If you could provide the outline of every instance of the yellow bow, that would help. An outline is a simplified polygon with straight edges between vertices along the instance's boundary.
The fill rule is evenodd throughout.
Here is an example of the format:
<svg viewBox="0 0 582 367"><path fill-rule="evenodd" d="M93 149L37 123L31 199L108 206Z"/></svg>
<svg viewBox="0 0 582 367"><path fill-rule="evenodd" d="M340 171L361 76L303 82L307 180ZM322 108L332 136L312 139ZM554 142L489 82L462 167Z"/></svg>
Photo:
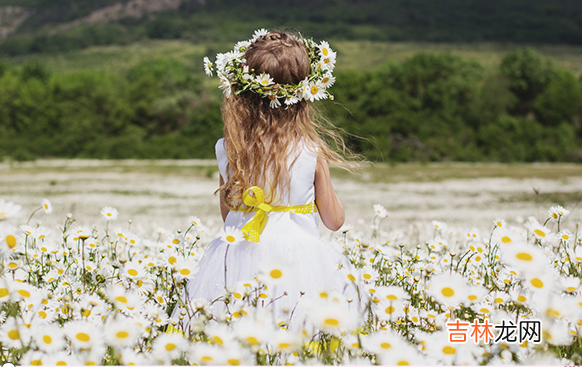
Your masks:
<svg viewBox="0 0 582 367"><path fill-rule="evenodd" d="M250 207L255 207L257 211L252 220L243 226L241 230L246 240L250 242L260 242L260 236L266 224L267 218L268 218L266 212L271 212L272 207L264 202L264 198L265 198L263 190L258 186L254 186L247 189L243 194L243 202ZM255 197L252 197L249 193L250 191L254 191Z"/></svg>

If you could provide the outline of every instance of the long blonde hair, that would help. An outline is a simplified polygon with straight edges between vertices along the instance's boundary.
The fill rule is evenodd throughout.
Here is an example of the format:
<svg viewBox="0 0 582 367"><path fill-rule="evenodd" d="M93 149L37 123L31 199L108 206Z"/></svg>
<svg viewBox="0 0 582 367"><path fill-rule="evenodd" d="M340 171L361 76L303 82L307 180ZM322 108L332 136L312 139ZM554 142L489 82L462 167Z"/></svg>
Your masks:
<svg viewBox="0 0 582 367"><path fill-rule="evenodd" d="M359 167L357 160L360 158L348 150L343 139L325 119L320 118L307 101L303 100L287 107L270 108L269 99L252 92L244 92L236 96L234 86L230 98L225 98L222 110L224 125L225 148L230 170L227 174L226 182L217 191L222 191L225 199L225 204L231 209L240 207L244 190L256 185L265 189L267 204L277 200L276 194L289 192L290 178L290 170L294 161L288 166L288 158L303 138L306 147L333 165L351 171ZM286 84L297 84L308 76L310 71L310 64L305 47L296 37L286 32L272 32L259 38L248 47L244 56L248 66L257 76L266 73L272 77L275 83ZM269 172L270 182L266 182L265 172Z"/></svg>

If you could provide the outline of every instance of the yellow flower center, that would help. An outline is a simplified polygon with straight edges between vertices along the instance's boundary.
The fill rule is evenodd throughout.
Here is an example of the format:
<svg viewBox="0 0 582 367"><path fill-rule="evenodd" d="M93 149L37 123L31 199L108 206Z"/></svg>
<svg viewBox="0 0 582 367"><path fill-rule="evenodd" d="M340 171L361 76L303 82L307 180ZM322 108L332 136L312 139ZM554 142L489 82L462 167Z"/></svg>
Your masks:
<svg viewBox="0 0 582 367"><path fill-rule="evenodd" d="M501 239L502 242L505 243L510 243L512 241L510 237L506 236L503 236Z"/></svg>
<svg viewBox="0 0 582 367"><path fill-rule="evenodd" d="M275 269L271 271L270 274L271 277L277 279L282 277L283 273L282 274L281 270Z"/></svg>
<svg viewBox="0 0 582 367"><path fill-rule="evenodd" d="M546 235L543 231L539 229L535 229L534 232L536 234L541 237L545 237Z"/></svg>
<svg viewBox="0 0 582 367"><path fill-rule="evenodd" d="M533 259L533 258L529 253L521 252L523 253L519 253L515 256L519 259L525 261L532 261Z"/></svg>
<svg viewBox="0 0 582 367"><path fill-rule="evenodd" d="M454 348L450 346L446 346L442 349L443 353L450 355L455 354L456 352L455 348Z"/></svg>
<svg viewBox="0 0 582 367"><path fill-rule="evenodd" d="M116 333L116 337L121 339L126 338L129 336L129 333L125 331L120 331Z"/></svg>
<svg viewBox="0 0 582 367"><path fill-rule="evenodd" d="M339 325L339 320L338 320L334 318L328 318L324 320L324 324L330 326L335 326Z"/></svg>
<svg viewBox="0 0 582 367"><path fill-rule="evenodd" d="M119 296L115 298L115 300L121 303L128 303L128 301L126 297L122 296Z"/></svg>
<svg viewBox="0 0 582 367"><path fill-rule="evenodd" d="M468 298L470 301L474 301L477 300L478 297L475 295L469 295Z"/></svg>
<svg viewBox="0 0 582 367"><path fill-rule="evenodd" d="M173 243L177 245L180 244L181 241L177 238L174 238L172 241Z"/></svg>
<svg viewBox="0 0 582 367"><path fill-rule="evenodd" d="M544 287L544 283L538 278L533 278L530 282L534 287L538 288L542 288Z"/></svg>
<svg viewBox="0 0 582 367"><path fill-rule="evenodd" d="M310 90L311 94L313 94L314 95L318 93L319 88L316 86L312 86Z"/></svg>
<svg viewBox="0 0 582 367"><path fill-rule="evenodd" d="M395 310L396 309L392 306L388 306L385 310L386 313L388 314L392 314Z"/></svg>
<svg viewBox="0 0 582 367"><path fill-rule="evenodd" d="M16 237L12 235L8 235L7 234L6 239L7 244L11 249L15 247L17 242L16 239Z"/></svg>
<svg viewBox="0 0 582 367"><path fill-rule="evenodd" d="M182 269L179 271L181 275L186 276L190 274L192 272L189 269L185 268L183 269Z"/></svg>
<svg viewBox="0 0 582 367"><path fill-rule="evenodd" d="M77 339L83 342L88 342L90 340L90 336L87 334L83 332L79 332L81 333L77 333L76 336Z"/></svg>
<svg viewBox="0 0 582 367"><path fill-rule="evenodd" d="M226 238L226 241L230 243L234 243L236 239L235 238L234 236L230 235L229 234Z"/></svg>
<svg viewBox="0 0 582 367"><path fill-rule="evenodd" d="M138 275L138 271L135 269L129 269L128 272L128 274L132 276L136 276Z"/></svg>
<svg viewBox="0 0 582 367"><path fill-rule="evenodd" d="M441 291L442 294L446 297L452 297L455 293L453 289L449 287L444 287Z"/></svg>
<svg viewBox="0 0 582 367"><path fill-rule="evenodd" d="M25 290L18 290L17 293L21 295L23 297L27 298L31 296L30 292L29 292Z"/></svg>
<svg viewBox="0 0 582 367"><path fill-rule="evenodd" d="M381 348L385 349L389 349L391 348L391 344L387 342L384 342L380 344Z"/></svg>
<svg viewBox="0 0 582 367"><path fill-rule="evenodd" d="M8 337L13 340L18 340L20 339L20 335L18 330L12 330L8 332Z"/></svg>
<svg viewBox="0 0 582 367"><path fill-rule="evenodd" d="M169 344L166 344L165 348L167 351L171 351L175 349L176 347L176 345L172 343L167 343Z"/></svg>

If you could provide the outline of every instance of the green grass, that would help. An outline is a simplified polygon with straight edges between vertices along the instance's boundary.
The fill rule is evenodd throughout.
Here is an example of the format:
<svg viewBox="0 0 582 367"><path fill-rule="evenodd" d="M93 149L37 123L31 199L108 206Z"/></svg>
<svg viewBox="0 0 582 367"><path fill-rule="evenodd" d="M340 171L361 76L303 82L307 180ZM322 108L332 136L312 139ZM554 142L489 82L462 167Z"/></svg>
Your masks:
<svg viewBox="0 0 582 367"><path fill-rule="evenodd" d="M565 180L571 177L582 177L582 165L553 163L518 163L514 164L492 163L453 163L409 163L392 165L381 163L367 165L359 172L353 175L345 171L331 167L333 177L344 179L352 179L368 182L437 182L452 179L492 178L501 177L519 179L540 178L538 179ZM30 172L35 174L53 172L104 172L137 173L205 177L211 178L218 170L214 160L201 160L189 161L173 160L153 161L143 160L121 161L110 160L106 161L97 161L97 165L89 164L83 164L84 160L41 160L34 162L13 162L0 164L0 174L5 175Z"/></svg>
<svg viewBox="0 0 582 367"><path fill-rule="evenodd" d="M8 59L14 66L31 59L38 59L51 70L58 73L82 69L102 70L110 72L124 72L143 60L159 57L169 57L177 59L196 72L202 73L202 57L207 56L213 58L216 52L227 52L233 45L220 43L204 44L196 44L182 40L147 40L125 46L98 46L78 51L52 55L31 55ZM440 43L390 42L354 41L332 41L331 46L338 51L337 70L374 70L384 63L390 61L400 62L420 52L449 52L467 59L479 60L488 71L497 68L506 53L520 46L507 44L485 43L458 44ZM552 58L558 67L573 70L578 76L582 75L582 46L544 45L533 47L543 54Z"/></svg>
<svg viewBox="0 0 582 367"><path fill-rule="evenodd" d="M582 165L570 164L556 164L536 163L532 164L520 163L512 164L490 163L456 163L410 163L393 165L380 163L369 166L356 175L352 175L344 171L332 168L332 176L340 178L352 178L363 181L372 182L436 182L453 179L494 178L501 177L519 179L539 178L544 179L561 179L565 180L570 177L582 177Z"/></svg>

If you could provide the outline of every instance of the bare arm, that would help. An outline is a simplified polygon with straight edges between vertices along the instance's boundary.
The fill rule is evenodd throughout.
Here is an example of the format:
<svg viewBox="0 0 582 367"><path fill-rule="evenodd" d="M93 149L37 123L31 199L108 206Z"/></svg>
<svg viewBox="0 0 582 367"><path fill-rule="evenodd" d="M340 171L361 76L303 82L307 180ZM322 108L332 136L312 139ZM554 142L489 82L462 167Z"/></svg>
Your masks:
<svg viewBox="0 0 582 367"><path fill-rule="evenodd" d="M327 161L318 157L314 180L315 192L315 201L322 221L327 228L333 231L337 231L343 224L345 219L345 214L343 206L333 188L331 182L329 169Z"/></svg>
<svg viewBox="0 0 582 367"><path fill-rule="evenodd" d="M226 206L225 201L224 192L222 191L219 192L220 198L220 208L223 221L225 221L228 213L229 212L229 208ZM219 183L221 188L223 184L224 186L224 182L221 174L220 177Z"/></svg>

